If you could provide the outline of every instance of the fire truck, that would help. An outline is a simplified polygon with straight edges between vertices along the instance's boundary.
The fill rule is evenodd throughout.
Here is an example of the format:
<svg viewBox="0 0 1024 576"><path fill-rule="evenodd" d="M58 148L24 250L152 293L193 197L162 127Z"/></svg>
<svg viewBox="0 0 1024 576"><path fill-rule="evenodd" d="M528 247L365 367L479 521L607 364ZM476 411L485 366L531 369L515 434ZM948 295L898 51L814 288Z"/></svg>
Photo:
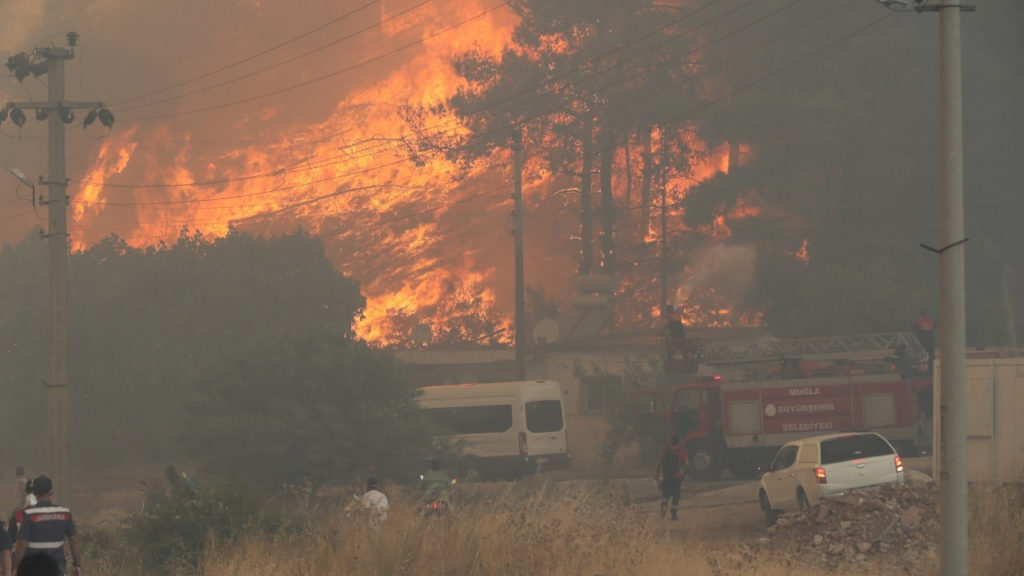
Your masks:
<svg viewBox="0 0 1024 576"><path fill-rule="evenodd" d="M700 345L694 352L705 375L696 374L674 388L668 409L658 415L656 397L634 396L634 412L642 419L667 419L669 433L682 439L691 463L691 475L699 480L713 480L727 468L739 477L754 477L774 456L780 446L792 440L829 432L873 430L882 434L907 454L914 449L915 426L920 426L919 411L931 422L931 377L928 371L927 354L912 332L855 336Z"/></svg>

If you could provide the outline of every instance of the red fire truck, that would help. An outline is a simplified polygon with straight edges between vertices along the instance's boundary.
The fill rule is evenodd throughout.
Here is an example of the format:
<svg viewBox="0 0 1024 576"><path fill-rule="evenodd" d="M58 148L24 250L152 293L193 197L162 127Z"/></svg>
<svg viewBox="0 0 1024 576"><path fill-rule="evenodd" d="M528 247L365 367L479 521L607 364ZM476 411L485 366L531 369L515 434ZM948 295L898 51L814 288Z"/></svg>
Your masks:
<svg viewBox="0 0 1024 576"><path fill-rule="evenodd" d="M870 360L844 359L825 361L782 359L756 369L748 368L731 377L697 377L675 388L666 415L670 433L682 439L691 463L691 473L697 480L717 479L726 467L739 477L752 477L770 461L780 446L792 440L828 432L872 430L881 433L905 453L913 449L918 412L924 412L930 422L931 406L931 376L906 366L920 364L919 352L914 348L908 362L907 349L902 348L902 355ZM731 366L737 366L738 358L731 358ZM644 406L656 406L652 398Z"/></svg>

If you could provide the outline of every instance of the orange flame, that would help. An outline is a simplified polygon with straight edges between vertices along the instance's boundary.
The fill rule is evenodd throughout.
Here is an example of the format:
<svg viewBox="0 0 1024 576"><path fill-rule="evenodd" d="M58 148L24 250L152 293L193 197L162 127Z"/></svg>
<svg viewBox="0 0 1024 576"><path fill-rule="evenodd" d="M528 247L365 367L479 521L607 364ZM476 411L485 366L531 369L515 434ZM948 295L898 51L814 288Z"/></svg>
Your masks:
<svg viewBox="0 0 1024 576"><path fill-rule="evenodd" d="M453 57L473 51L496 57L510 44L516 17L507 9L470 19L488 7L479 2L451 0L431 3L390 21L387 16L401 11L392 0L381 3L381 46L406 44L411 37L424 40L413 53L370 86L354 89L339 100L332 115L319 123L261 134L259 145L229 147L199 162L187 134L171 122L148 129L138 124L112 134L79 184L73 217L81 236L76 236L74 248L80 250L115 231L136 247L175 241L183 228L198 230L209 236L223 236L233 226L257 233L284 233L299 225L323 236L330 257L340 271L359 280L368 305L356 329L361 338L384 345L401 343L410 327L423 322L456 337L460 334L459 321L472 308L480 325L465 327L467 338L487 334L490 341L509 342L508 319L511 315L511 237L501 232L511 228L508 178L492 166L508 165L507 159L494 158L455 181L456 167L440 157L418 157L413 134L400 113L402 106L427 108L444 102L465 85L449 64ZM667 206L678 206L693 186L726 173L752 153L745 145L734 146L741 158L730 158L730 145L708 146L691 123L680 130L687 157L684 167L670 167L666 184ZM552 253L568 254L579 246L571 225L556 221L547 203L560 179L531 157L525 185L528 207L548 232L542 241ZM727 296L699 285L685 295L681 308L688 323L714 325L736 321ZM757 196L751 195L722 210L709 236L722 239L732 235L727 223L760 214ZM535 263L555 286L569 285L575 270L543 262ZM453 117L437 111L426 123L456 135L466 131ZM241 130L254 121L282 116L282 111L269 104L238 125ZM624 195L625 154L617 157L615 190ZM139 142L173 135L185 143L141 148ZM661 233L651 214L638 235L652 241ZM681 209L669 208L670 234L683 230ZM440 34L452 21L471 20L453 33ZM566 48L565 40L551 37L549 49ZM668 145L664 134L654 134L654 147ZM126 188L115 187L121 179L136 184Z"/></svg>
<svg viewBox="0 0 1024 576"><path fill-rule="evenodd" d="M794 257L805 264L809 264L810 258L808 248L808 241L805 237L802 241L800 249L795 253L794 252Z"/></svg>

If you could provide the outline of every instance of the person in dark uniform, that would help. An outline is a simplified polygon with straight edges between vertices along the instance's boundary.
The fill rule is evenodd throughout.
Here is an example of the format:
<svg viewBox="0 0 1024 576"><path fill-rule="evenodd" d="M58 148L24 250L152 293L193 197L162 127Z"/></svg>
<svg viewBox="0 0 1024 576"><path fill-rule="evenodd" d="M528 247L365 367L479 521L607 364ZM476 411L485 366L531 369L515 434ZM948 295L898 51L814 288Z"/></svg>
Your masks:
<svg viewBox="0 0 1024 576"><path fill-rule="evenodd" d="M660 508L661 517L664 518L671 503L671 520L678 520L678 508L681 490L682 479L686 474L686 468L689 464L688 458L678 436L672 436L670 443L661 453L655 473L655 478L659 480L662 497Z"/></svg>
<svg viewBox="0 0 1024 576"><path fill-rule="evenodd" d="M11 576L12 572L12 543L10 538L6 529L0 530L0 576Z"/></svg>
<svg viewBox="0 0 1024 576"><path fill-rule="evenodd" d="M73 559L71 576L80 576L82 554L71 512L67 507L55 505L52 501L52 482L48 477L41 475L32 480L32 490L37 499L37 504L25 509L22 524L18 534L15 550L14 562L19 568L26 555L39 554L47 554L57 562L62 574L67 574L64 544L68 541Z"/></svg>
<svg viewBox="0 0 1024 576"><path fill-rule="evenodd" d="M61 569L56 560L51 556L47 554L29 554L19 563L17 575L22 576L63 576Z"/></svg>

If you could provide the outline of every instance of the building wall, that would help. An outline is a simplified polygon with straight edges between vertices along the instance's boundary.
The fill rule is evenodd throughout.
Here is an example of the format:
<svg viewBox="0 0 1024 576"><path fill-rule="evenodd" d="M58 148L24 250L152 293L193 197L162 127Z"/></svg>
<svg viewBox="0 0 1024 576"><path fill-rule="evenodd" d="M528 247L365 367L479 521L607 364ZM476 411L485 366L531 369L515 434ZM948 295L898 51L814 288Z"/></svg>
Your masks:
<svg viewBox="0 0 1024 576"><path fill-rule="evenodd" d="M1024 358L1000 358L978 359L967 358L965 366L967 393L967 440L968 478L972 481L1019 481L1024 479L1024 421L1021 417L1021 411L1024 406ZM936 448L933 468L939 470L939 432L941 424L940 411L936 409L934 444ZM935 374L936 406L940 403L940 362L936 362Z"/></svg>
<svg viewBox="0 0 1024 576"><path fill-rule="evenodd" d="M527 368L528 377L551 379L561 383L565 393L564 403L569 434L569 444L573 467L585 471L629 470L646 467L646 463L640 461L638 446L627 446L617 452L610 462L605 459L601 449L609 429L609 412L605 410L588 408L587 393L575 371L578 364L586 375L600 371L615 376L621 376L628 362L648 358L661 351L642 348L600 350L594 351L554 350L533 358ZM621 387L621 379L616 384Z"/></svg>

